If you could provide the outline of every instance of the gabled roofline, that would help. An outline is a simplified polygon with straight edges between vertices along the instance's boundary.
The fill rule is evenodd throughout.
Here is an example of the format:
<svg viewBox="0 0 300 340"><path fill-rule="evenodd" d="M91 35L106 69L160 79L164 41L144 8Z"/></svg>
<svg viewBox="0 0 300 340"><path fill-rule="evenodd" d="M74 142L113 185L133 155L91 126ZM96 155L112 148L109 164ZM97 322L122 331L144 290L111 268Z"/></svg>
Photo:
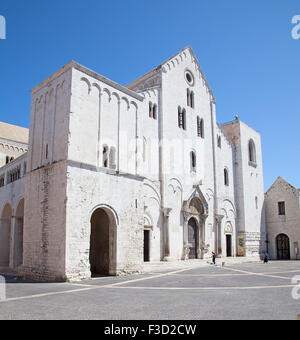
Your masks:
<svg viewBox="0 0 300 340"><path fill-rule="evenodd" d="M213 92L207 80L196 56L191 46L187 46L169 58L154 69L153 69L144 75L138 78L132 82L127 85L126 87L131 88L135 86L137 84L157 74L162 72L163 68L166 64L186 50L190 50L189 51L195 62L196 62L202 77L211 95L214 102L215 102L215 98L213 94Z"/></svg>
<svg viewBox="0 0 300 340"><path fill-rule="evenodd" d="M74 61L70 61L70 62L61 68L30 91L33 94L45 86L46 86L54 80L72 68L73 68L82 72L89 76L90 76L126 94L140 101L144 101L144 97L129 89L95 72L90 69L85 67L78 63Z"/></svg>
<svg viewBox="0 0 300 340"><path fill-rule="evenodd" d="M286 184L293 190L297 192L299 192L299 189L297 189L286 180L280 176L279 176L267 191L265 194L266 196L269 192L270 191L271 191L279 181L283 181Z"/></svg>

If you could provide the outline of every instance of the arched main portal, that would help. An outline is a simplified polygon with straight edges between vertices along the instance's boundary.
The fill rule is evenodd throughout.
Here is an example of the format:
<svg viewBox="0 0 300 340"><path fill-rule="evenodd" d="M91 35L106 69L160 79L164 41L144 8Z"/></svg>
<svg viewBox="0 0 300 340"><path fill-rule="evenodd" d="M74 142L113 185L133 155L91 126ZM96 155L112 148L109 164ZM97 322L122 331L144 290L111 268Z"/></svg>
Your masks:
<svg viewBox="0 0 300 340"><path fill-rule="evenodd" d="M12 209L10 205L8 204L7 203L3 209L1 216L0 231L0 267L9 267L10 253L10 245L11 227L12 213Z"/></svg>
<svg viewBox="0 0 300 340"><path fill-rule="evenodd" d="M89 256L90 262L90 268L92 276L111 275L116 275L116 220L114 215L110 209L106 208L99 208L92 213L91 222L90 252Z"/></svg>
<svg viewBox="0 0 300 340"><path fill-rule="evenodd" d="M290 260L290 241L288 236L284 234L279 234L276 239L277 249L277 259L280 260Z"/></svg>
<svg viewBox="0 0 300 340"><path fill-rule="evenodd" d="M22 199L19 203L16 211L15 222L14 243L14 267L17 267L23 264L23 233L24 213L24 199Z"/></svg>
<svg viewBox="0 0 300 340"><path fill-rule="evenodd" d="M199 259L203 258L206 250L205 245L205 223L207 216L207 208L205 200L201 201L201 196L195 195L189 201L185 201L183 206L184 228L184 259Z"/></svg>

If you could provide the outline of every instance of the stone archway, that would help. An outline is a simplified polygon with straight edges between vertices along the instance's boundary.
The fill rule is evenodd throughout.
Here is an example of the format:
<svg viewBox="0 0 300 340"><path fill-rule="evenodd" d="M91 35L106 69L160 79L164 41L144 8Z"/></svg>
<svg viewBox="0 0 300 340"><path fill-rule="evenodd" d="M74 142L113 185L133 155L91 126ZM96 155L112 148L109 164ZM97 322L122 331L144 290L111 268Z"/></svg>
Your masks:
<svg viewBox="0 0 300 340"><path fill-rule="evenodd" d="M113 212L108 208L102 207L95 210L92 215L91 220L90 252L89 256L90 264L90 268L92 276L112 275L116 275L116 259L117 229L117 222Z"/></svg>
<svg viewBox="0 0 300 340"><path fill-rule="evenodd" d="M12 210L11 205L7 203L4 207L1 215L0 232L0 267L9 267L10 263L10 246L11 232L12 214Z"/></svg>
<svg viewBox="0 0 300 340"><path fill-rule="evenodd" d="M19 203L16 212L15 220L14 237L14 267L17 267L23 264L23 234L24 214L24 199L21 199Z"/></svg>

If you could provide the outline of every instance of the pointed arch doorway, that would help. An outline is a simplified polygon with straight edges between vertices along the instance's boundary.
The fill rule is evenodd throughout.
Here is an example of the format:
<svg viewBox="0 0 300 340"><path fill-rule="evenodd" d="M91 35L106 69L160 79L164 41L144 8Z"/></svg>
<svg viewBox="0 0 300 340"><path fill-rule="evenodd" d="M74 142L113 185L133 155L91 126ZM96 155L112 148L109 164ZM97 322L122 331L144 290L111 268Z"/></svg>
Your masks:
<svg viewBox="0 0 300 340"><path fill-rule="evenodd" d="M117 223L115 215L113 211L106 207L102 207L95 210L92 215L91 220L90 252L89 254L90 268L92 277L111 275L116 275L116 261L117 227Z"/></svg>
<svg viewBox="0 0 300 340"><path fill-rule="evenodd" d="M189 260L190 259L197 259L197 253L199 240L198 239L198 229L196 220L193 218L191 218L188 223L188 242L190 246Z"/></svg>

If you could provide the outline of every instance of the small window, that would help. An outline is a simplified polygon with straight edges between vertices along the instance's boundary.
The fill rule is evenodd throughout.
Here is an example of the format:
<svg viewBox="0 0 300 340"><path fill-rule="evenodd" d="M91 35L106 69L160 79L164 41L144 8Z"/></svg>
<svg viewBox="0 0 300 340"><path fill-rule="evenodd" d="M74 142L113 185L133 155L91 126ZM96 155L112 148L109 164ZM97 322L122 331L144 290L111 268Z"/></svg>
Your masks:
<svg viewBox="0 0 300 340"><path fill-rule="evenodd" d="M189 90L188 88L187 91L187 106L193 108L194 108L194 92Z"/></svg>
<svg viewBox="0 0 300 340"><path fill-rule="evenodd" d="M152 118L156 120L157 118L157 105L152 103L153 102L149 102L149 118Z"/></svg>
<svg viewBox="0 0 300 340"><path fill-rule="evenodd" d="M255 205L257 211L258 209L258 198L256 195L255 200Z"/></svg>
<svg viewBox="0 0 300 340"><path fill-rule="evenodd" d="M284 216L286 215L285 202L279 202L278 205L279 214L280 216Z"/></svg>
<svg viewBox="0 0 300 340"><path fill-rule="evenodd" d="M190 100L190 91L191 90L187 89L187 106L189 107L191 105Z"/></svg>
<svg viewBox="0 0 300 340"><path fill-rule="evenodd" d="M194 108L194 93L195 92L191 91L190 96L190 107L193 108Z"/></svg>
<svg viewBox="0 0 300 340"><path fill-rule="evenodd" d="M6 163L7 165L10 161L10 160L9 156L6 156Z"/></svg>
<svg viewBox="0 0 300 340"><path fill-rule="evenodd" d="M225 167L224 172L224 182L225 186L229 186L229 176L228 171Z"/></svg>
<svg viewBox="0 0 300 340"><path fill-rule="evenodd" d="M108 146L105 145L103 148L103 167L107 168L108 166Z"/></svg>
<svg viewBox="0 0 300 340"><path fill-rule="evenodd" d="M48 158L48 150L49 152L48 148L48 144L46 144L46 154L45 152L46 161Z"/></svg>
<svg viewBox="0 0 300 340"><path fill-rule="evenodd" d="M182 108L178 107L178 127L183 129L186 130L186 110L184 109L180 109Z"/></svg>
<svg viewBox="0 0 300 340"><path fill-rule="evenodd" d="M152 102L149 102L149 118L152 118L153 116L153 106Z"/></svg>
<svg viewBox="0 0 300 340"><path fill-rule="evenodd" d="M217 140L217 144L220 149L222 148L222 145L221 136L218 136Z"/></svg>
<svg viewBox="0 0 300 340"><path fill-rule="evenodd" d="M191 172L196 172L197 164L196 160L196 156L195 152L192 151L191 154Z"/></svg>
<svg viewBox="0 0 300 340"><path fill-rule="evenodd" d="M249 152L249 162L255 164L256 164L256 150L254 141L251 139L249 142L248 146Z"/></svg>
<svg viewBox="0 0 300 340"><path fill-rule="evenodd" d="M155 119L156 121L157 117L157 106L155 103L153 106L153 119Z"/></svg>
<svg viewBox="0 0 300 340"><path fill-rule="evenodd" d="M200 119L200 117L197 117L197 133L198 137L204 138L204 123L203 119Z"/></svg>

